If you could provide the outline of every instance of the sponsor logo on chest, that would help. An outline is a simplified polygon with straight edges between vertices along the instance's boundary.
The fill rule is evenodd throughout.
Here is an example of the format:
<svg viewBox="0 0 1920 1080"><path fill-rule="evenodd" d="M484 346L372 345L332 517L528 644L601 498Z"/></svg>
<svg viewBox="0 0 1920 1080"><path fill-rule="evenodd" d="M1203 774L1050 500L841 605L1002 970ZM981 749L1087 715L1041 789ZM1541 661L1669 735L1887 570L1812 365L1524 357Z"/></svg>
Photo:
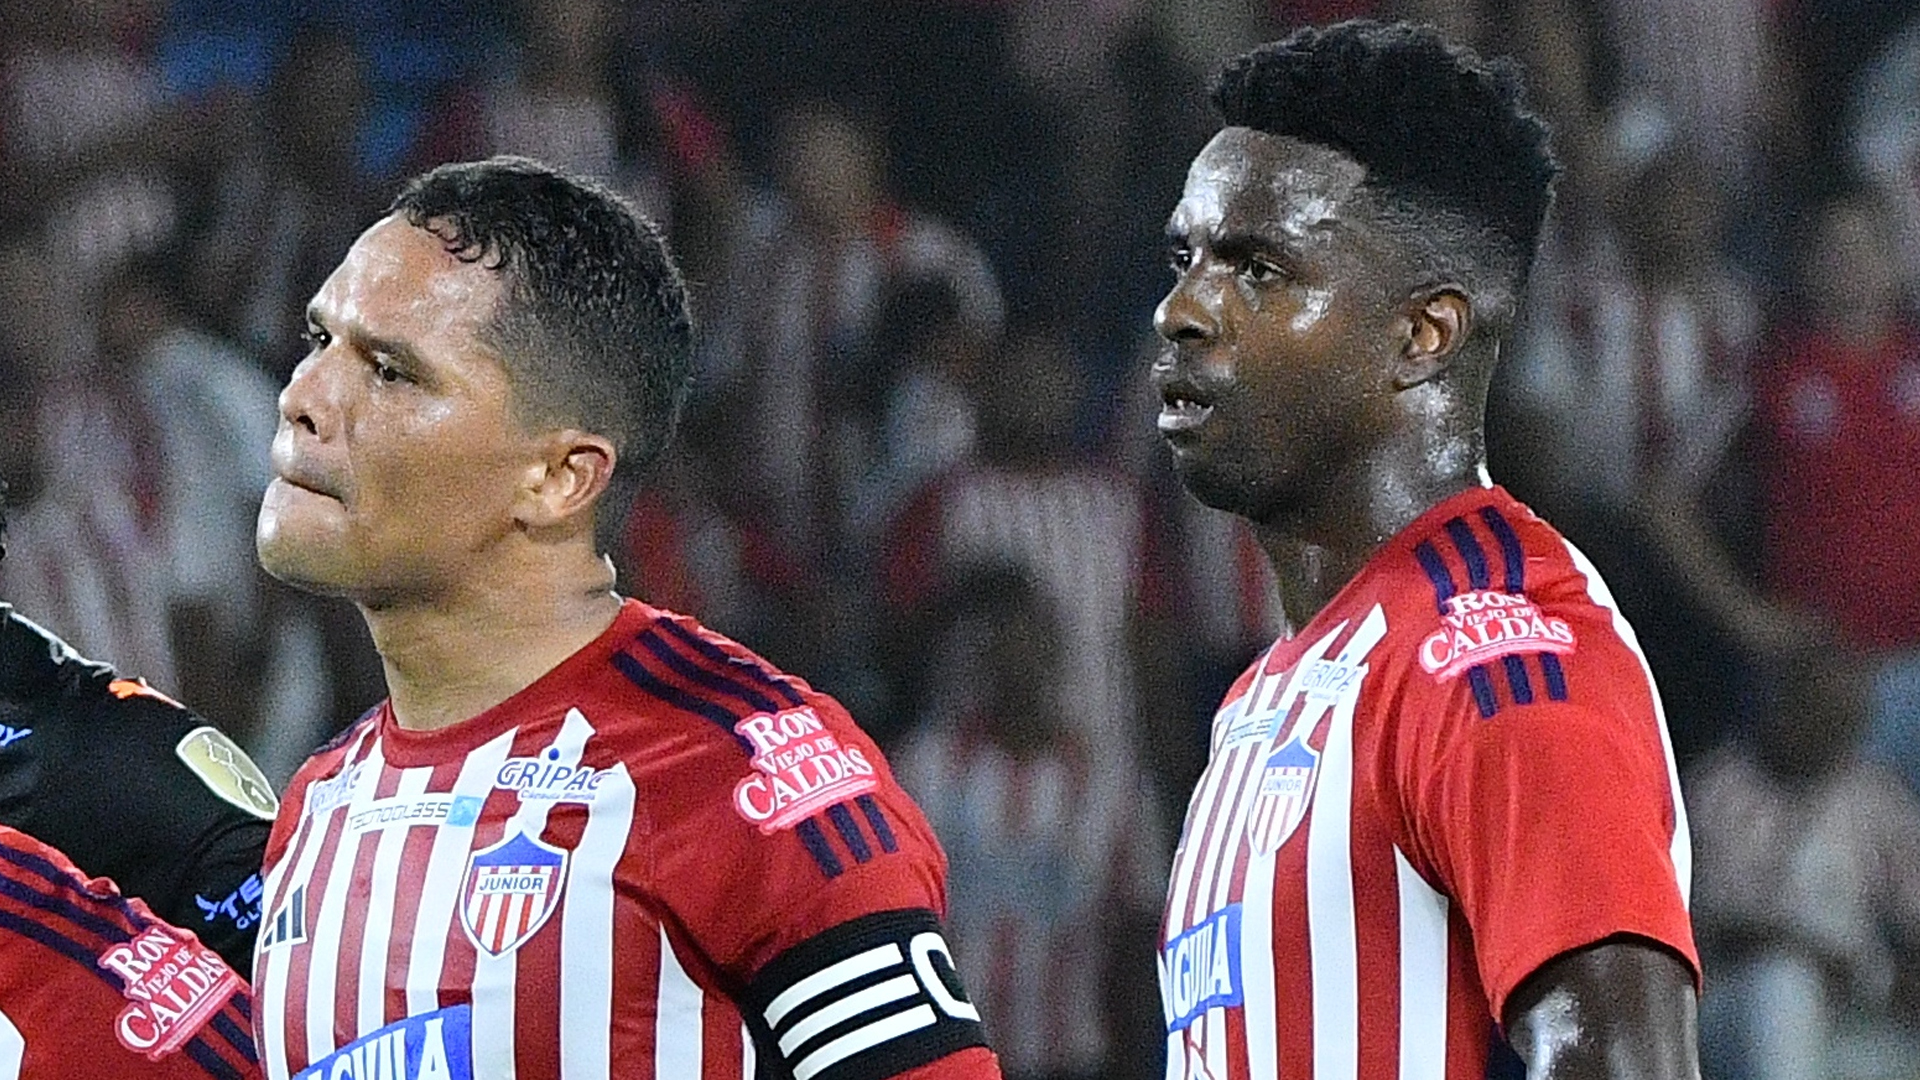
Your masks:
<svg viewBox="0 0 1920 1080"><path fill-rule="evenodd" d="M765 834L787 828L831 804L874 790L877 786L875 768L858 746L843 746L811 707L804 706L775 713L753 715L735 725L735 731L750 741L756 751L750 762L756 771L735 785L734 800L737 812Z"/></svg>
<svg viewBox="0 0 1920 1080"><path fill-rule="evenodd" d="M564 886L568 860L568 852L516 830L512 835L469 856L461 901L461 922L476 947L498 957L510 952L535 935L557 908Z"/></svg>
<svg viewBox="0 0 1920 1080"><path fill-rule="evenodd" d="M338 775L315 782L308 787L302 810L302 816L320 816L351 801L353 791L367 766L365 760L344 768Z"/></svg>
<svg viewBox="0 0 1920 1080"><path fill-rule="evenodd" d="M1230 904L1166 944L1160 957L1160 981L1168 1034L1185 1030L1210 1009L1242 1006L1245 997L1241 975L1241 904Z"/></svg>
<svg viewBox="0 0 1920 1080"><path fill-rule="evenodd" d="M495 788L516 791L521 802L565 802L592 803L596 798L601 784L612 771L584 765L569 765L558 761L561 755L559 749L549 749L540 757L508 758L496 773Z"/></svg>
<svg viewBox="0 0 1920 1080"><path fill-rule="evenodd" d="M188 935L164 926L155 926L99 955L97 965L119 976L123 983L122 992L129 1002L116 1019L114 1031L123 1046L155 1062L181 1048L244 985L238 975L226 966L219 956Z"/></svg>
<svg viewBox="0 0 1920 1080"><path fill-rule="evenodd" d="M471 1007L464 1004L405 1018L362 1037L324 1057L295 1075L293 1080L471 1080Z"/></svg>
<svg viewBox="0 0 1920 1080"><path fill-rule="evenodd" d="M1575 636L1567 621L1546 615L1526 596L1490 590L1476 590L1450 597L1439 628L1423 640L1418 650L1418 659L1425 672L1442 680L1454 679L1470 668L1507 655L1542 652L1565 654L1575 651Z"/></svg>

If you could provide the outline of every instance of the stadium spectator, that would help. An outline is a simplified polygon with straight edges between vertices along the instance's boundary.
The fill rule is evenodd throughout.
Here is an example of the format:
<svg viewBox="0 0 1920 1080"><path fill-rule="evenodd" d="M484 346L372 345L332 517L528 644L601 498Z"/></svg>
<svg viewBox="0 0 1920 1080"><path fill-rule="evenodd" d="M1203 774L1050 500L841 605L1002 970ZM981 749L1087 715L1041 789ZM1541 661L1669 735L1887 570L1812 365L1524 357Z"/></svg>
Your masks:
<svg viewBox="0 0 1920 1080"><path fill-rule="evenodd" d="M1797 661L1786 670L1783 692L1748 738L1723 747L1697 765L1685 782L1698 851L1693 913L1709 978L1701 1015L1703 1054L1709 1077L1748 1080L1848 1080L1911 1075L1920 1064L1911 981L1920 973L1920 801L1891 773L1860 754L1872 669L1855 655L1830 653Z"/></svg>
<svg viewBox="0 0 1920 1080"><path fill-rule="evenodd" d="M1164 852L1152 794L1139 777L1102 777L1092 735L1071 720L1061 624L1044 594L1018 568L990 564L956 568L927 619L933 628L919 640L931 669L923 674L916 723L893 756L902 784L921 804L947 852L952 880L949 922L957 957L1008 1078L1043 1080L1143 1075L1138 1059L1119 1053L1134 1029L1153 1026L1156 1002L1142 991L1163 889ZM1122 1004L1131 989L1134 999L1131 1014Z"/></svg>

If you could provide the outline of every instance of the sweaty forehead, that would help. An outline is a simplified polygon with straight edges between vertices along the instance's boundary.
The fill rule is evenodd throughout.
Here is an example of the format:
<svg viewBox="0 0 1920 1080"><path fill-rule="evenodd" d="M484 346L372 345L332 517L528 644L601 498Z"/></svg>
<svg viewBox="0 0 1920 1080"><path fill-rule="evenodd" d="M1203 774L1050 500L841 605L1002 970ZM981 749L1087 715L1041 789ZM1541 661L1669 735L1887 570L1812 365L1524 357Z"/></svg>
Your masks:
<svg viewBox="0 0 1920 1080"><path fill-rule="evenodd" d="M396 216L380 220L360 236L315 298L316 311L330 320L337 332L352 326L382 336L433 337L459 333L477 334L492 316L502 288L500 275L482 264L456 259L439 237Z"/></svg>
<svg viewBox="0 0 1920 1080"><path fill-rule="evenodd" d="M1279 239L1304 240L1351 220L1366 171L1353 157L1329 147L1242 127L1228 127L1219 132L1197 156L1190 167L1181 201L1174 210L1171 226L1182 231L1265 234Z"/></svg>

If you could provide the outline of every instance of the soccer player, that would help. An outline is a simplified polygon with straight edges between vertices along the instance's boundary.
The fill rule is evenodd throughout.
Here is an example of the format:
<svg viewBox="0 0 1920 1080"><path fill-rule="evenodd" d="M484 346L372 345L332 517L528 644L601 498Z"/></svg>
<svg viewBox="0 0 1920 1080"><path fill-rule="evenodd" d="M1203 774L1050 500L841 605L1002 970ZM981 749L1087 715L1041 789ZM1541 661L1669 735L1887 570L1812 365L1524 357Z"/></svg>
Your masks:
<svg viewBox="0 0 1920 1080"><path fill-rule="evenodd" d="M1482 419L1489 377L1523 287L1555 176L1544 125L1523 109L1517 77L1417 27L1360 22L1303 31L1228 62L1211 94L1226 126L1198 153L1167 228L1175 283L1154 316L1165 347L1153 370L1164 403L1157 420L1186 488L1203 502L1249 519L1276 570L1290 627L1234 684L1213 722L1211 759L1195 791L1170 882L1161 964L1172 1080L1481 1078L1496 1022L1535 1078L1692 1078L1697 964L1686 908L1689 844L1658 697L1630 630L1585 558L1486 476Z"/></svg>
<svg viewBox="0 0 1920 1080"><path fill-rule="evenodd" d="M620 597L594 533L611 485L654 459L670 437L687 380L691 327L682 281L654 225L606 190L521 158L443 166L412 180L321 287L306 313L312 348L286 386L256 541L263 566L297 586L353 599L383 659L391 696L298 770L266 853L267 915L256 958L259 1042L269 1078L739 1078L956 1080L999 1076L941 934L945 863L929 829L876 750L836 702L689 618Z"/></svg>
<svg viewBox="0 0 1920 1080"><path fill-rule="evenodd" d="M241 977L195 936L159 920L141 900L124 898L109 879L87 877L58 851L17 830L0 825L0 1080L243 1080L261 1075L250 1030L249 991Z"/></svg>
<svg viewBox="0 0 1920 1080"><path fill-rule="evenodd" d="M91 875L107 877L173 925L189 928L239 970L250 966L260 909L260 863L277 805L270 783L239 746L205 720L137 679L121 677L110 666L85 659L57 637L0 602L0 824L22 829L63 851ZM4 519L0 517L0 555L4 554Z"/></svg>

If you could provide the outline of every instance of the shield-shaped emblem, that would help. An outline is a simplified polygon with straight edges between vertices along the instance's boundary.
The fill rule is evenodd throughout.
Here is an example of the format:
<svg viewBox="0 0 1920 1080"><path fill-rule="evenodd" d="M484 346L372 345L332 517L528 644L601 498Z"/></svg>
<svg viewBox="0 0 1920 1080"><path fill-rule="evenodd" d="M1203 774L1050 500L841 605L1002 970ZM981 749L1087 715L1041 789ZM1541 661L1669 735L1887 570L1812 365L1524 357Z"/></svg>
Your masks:
<svg viewBox="0 0 1920 1080"><path fill-rule="evenodd" d="M462 899L462 923L477 948L496 956L507 954L533 936L558 906L565 880L567 852L517 831L500 842L470 854Z"/></svg>
<svg viewBox="0 0 1920 1080"><path fill-rule="evenodd" d="M1271 854L1284 844L1302 820L1311 801L1320 754L1306 743L1306 733L1298 730L1266 759L1248 824L1249 841L1262 856Z"/></svg>

